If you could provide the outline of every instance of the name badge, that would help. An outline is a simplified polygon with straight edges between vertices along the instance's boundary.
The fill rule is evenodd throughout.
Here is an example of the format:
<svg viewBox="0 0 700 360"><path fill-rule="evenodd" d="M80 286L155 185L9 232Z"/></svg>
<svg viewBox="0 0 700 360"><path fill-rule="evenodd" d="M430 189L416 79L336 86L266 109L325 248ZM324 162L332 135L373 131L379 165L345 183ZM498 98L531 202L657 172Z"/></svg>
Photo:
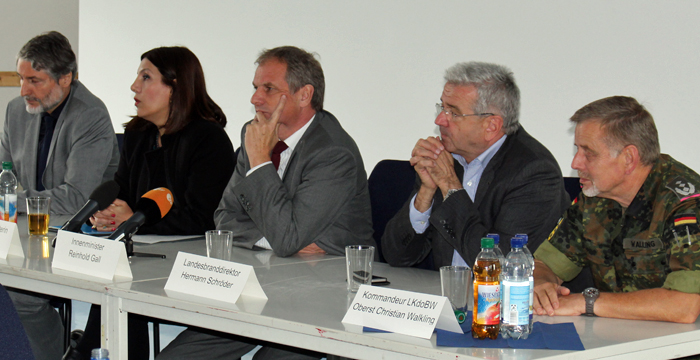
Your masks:
<svg viewBox="0 0 700 360"><path fill-rule="evenodd" d="M436 327L449 332L464 333L459 325L448 299L444 296L440 296L365 285L361 285L352 303L341 323L358 325L422 338L429 339Z"/></svg>
<svg viewBox="0 0 700 360"><path fill-rule="evenodd" d="M64 275L82 278L88 276L112 281L115 276L123 277L129 280L133 278L128 260L124 243L118 241L60 230L56 239L56 246L52 266L53 271L57 270Z"/></svg>
<svg viewBox="0 0 700 360"><path fill-rule="evenodd" d="M182 252L178 252L174 265L164 289L170 294L171 292L195 296L232 304L236 302L241 295L266 300L268 299L259 283L253 267L248 265Z"/></svg>
<svg viewBox="0 0 700 360"><path fill-rule="evenodd" d="M0 221L0 259L6 260L8 256L24 257L24 253L20 241L17 223L5 221Z"/></svg>
<svg viewBox="0 0 700 360"><path fill-rule="evenodd" d="M659 238L645 239L639 239L625 238L623 241L623 249L639 250L643 250L650 249L655 250L664 248L663 242Z"/></svg>

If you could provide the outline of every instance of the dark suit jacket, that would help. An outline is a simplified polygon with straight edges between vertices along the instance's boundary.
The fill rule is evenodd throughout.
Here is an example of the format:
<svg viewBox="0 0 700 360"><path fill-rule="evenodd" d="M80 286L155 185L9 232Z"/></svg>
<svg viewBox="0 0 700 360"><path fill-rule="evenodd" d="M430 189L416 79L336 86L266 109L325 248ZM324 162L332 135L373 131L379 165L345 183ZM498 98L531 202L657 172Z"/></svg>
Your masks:
<svg viewBox="0 0 700 360"><path fill-rule="evenodd" d="M124 138L124 144L120 164L114 180L121 186L119 198L127 202L133 210L136 203L146 192L158 187L166 187L172 192L174 202L171 209L162 220L151 226L142 226L139 230L138 234L183 235L204 235L204 231L215 229L213 215L234 169L235 165L234 149L227 134L219 124L203 120L193 120L177 133L161 136L162 147L156 149L156 138L157 128L153 125L142 131L126 131Z"/></svg>
<svg viewBox="0 0 700 360"><path fill-rule="evenodd" d="M528 248L533 252L546 238L568 206L569 198L565 190L560 168L551 153L521 127L515 134L509 135L504 143L488 164L479 182L474 202L464 190L451 195L443 204L441 191L436 191L429 226L423 234L415 234L409 218L409 200L388 224L382 239L383 255L392 266L413 266L429 256L433 256L434 268L451 264L454 248L471 267L480 251L480 239L488 233L499 233L501 238L500 247L506 255L510 249L510 240L515 233L527 233L530 240ZM463 176L464 169L455 160L455 169L459 178ZM420 186L420 179L416 176L416 186L411 199Z"/></svg>
<svg viewBox="0 0 700 360"><path fill-rule="evenodd" d="M371 211L366 174L360 153L353 139L348 135L334 116L326 111L320 110L294 149L282 180L271 163L261 167L248 176L246 174L250 167L245 146L245 125L241 135L241 147L235 172L225 191L215 217L217 228L234 231L234 245L251 249L262 236L267 239L276 255L289 257L313 242L331 255L343 255L345 245L375 244L372 235Z"/></svg>

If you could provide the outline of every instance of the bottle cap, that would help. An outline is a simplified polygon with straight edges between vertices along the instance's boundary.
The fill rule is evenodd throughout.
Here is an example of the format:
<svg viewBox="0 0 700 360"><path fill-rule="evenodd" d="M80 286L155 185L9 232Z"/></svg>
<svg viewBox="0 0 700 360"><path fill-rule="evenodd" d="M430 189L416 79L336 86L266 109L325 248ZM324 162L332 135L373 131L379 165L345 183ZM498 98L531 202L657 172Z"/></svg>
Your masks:
<svg viewBox="0 0 700 360"><path fill-rule="evenodd" d="M101 348L96 348L91 351L91 358L94 359L108 359L109 355L109 351L107 349Z"/></svg>
<svg viewBox="0 0 700 360"><path fill-rule="evenodd" d="M524 239L524 244L527 244L528 242L528 235L523 233L518 233L520 234L515 234L515 238L516 237Z"/></svg>
<svg viewBox="0 0 700 360"><path fill-rule="evenodd" d="M3 161L2 164L2 169L5 170L12 170L13 166L12 162L8 161Z"/></svg>
<svg viewBox="0 0 700 360"><path fill-rule="evenodd" d="M481 247L484 248L491 248L491 250L494 246L494 239L486 237L481 239Z"/></svg>
<svg viewBox="0 0 700 360"><path fill-rule="evenodd" d="M511 240L511 247L514 248L521 248L523 247L525 243L523 238L519 237L513 237Z"/></svg>
<svg viewBox="0 0 700 360"><path fill-rule="evenodd" d="M491 233L490 233L485 236L494 240L494 245L498 245L500 240L500 238L499 234Z"/></svg>

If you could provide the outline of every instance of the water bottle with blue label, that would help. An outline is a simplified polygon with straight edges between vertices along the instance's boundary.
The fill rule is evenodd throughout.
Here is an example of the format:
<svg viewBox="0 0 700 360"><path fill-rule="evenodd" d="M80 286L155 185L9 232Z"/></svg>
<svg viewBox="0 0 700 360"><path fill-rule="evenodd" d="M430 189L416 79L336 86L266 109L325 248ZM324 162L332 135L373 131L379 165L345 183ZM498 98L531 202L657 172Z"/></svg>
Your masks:
<svg viewBox="0 0 700 360"><path fill-rule="evenodd" d="M502 309L501 335L505 338L522 339L526 339L531 332L529 316L530 281L529 279L532 275L532 267L527 256L523 251L524 239L517 237L511 238L511 250L505 260L505 268L502 274Z"/></svg>

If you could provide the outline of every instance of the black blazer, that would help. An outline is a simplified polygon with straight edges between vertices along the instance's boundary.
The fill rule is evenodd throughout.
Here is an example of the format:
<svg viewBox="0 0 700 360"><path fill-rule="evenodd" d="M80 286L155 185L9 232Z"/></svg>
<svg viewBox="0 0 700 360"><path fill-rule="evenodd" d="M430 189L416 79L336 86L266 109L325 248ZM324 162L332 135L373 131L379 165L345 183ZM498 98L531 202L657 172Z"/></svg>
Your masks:
<svg viewBox="0 0 700 360"><path fill-rule="evenodd" d="M510 240L516 232L529 234L528 248L533 252L546 238L569 205L569 197L565 190L560 168L551 153L521 127L513 135L509 135L504 143L488 164L482 175L477 189L475 202L471 200L466 191L459 191L452 195L443 204L441 191L436 191L430 221L430 225L423 234L415 234L409 218L409 203L421 185L420 178L416 175L416 186L409 200L387 225L382 241L383 255L391 266L411 266L419 263L428 256L432 256L435 269L451 263L455 248L469 265L473 264L480 250L480 239L488 233L499 233L501 238L500 247L506 255L510 249ZM463 176L464 169L455 160L455 169L459 178Z"/></svg>
<svg viewBox="0 0 700 360"><path fill-rule="evenodd" d="M142 226L137 233L142 234L179 235L203 235L205 231L215 229L213 215L235 167L236 161L233 147L227 134L218 123L198 119L192 121L176 133L162 136L160 149L156 145L157 128L153 125L142 131L126 131L124 138L124 143L121 158L115 179L121 188L119 198L127 202L132 209L143 194L156 187L166 187L173 193L174 203L171 209L161 221L151 226Z"/></svg>

